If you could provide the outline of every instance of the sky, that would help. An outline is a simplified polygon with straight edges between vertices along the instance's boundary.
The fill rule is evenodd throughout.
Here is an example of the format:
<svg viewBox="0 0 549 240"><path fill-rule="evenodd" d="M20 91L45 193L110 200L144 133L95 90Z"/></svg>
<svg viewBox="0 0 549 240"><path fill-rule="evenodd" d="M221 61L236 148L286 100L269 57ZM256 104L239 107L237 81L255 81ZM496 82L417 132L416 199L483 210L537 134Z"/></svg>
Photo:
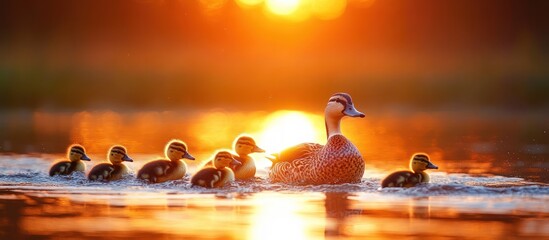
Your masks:
<svg viewBox="0 0 549 240"><path fill-rule="evenodd" d="M102 0L4 0L0 4L0 99L3 108L60 109L118 108L153 109L180 107L219 107L245 109L308 109L323 103L334 92L349 92L368 107L407 106L420 108L475 107L498 108L509 110L526 108L543 109L549 107L547 92L549 88L549 26L544 16L549 10L548 1L494 0L422 0L416 1L394 0L335 0L331 1L291 0L204 0L190 1L168 0L163 1L143 0L110 1Z"/></svg>

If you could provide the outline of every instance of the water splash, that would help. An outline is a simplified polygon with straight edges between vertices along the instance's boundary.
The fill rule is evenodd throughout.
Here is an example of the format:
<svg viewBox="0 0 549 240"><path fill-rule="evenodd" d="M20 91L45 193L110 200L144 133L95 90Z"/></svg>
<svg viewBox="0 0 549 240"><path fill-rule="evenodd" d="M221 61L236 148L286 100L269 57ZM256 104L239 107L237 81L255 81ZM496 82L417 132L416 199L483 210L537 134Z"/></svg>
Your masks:
<svg viewBox="0 0 549 240"><path fill-rule="evenodd" d="M118 181L106 182L98 182L88 181L83 173L77 172L67 176L48 176L47 170L52 161L37 157L20 157L15 159L9 156L10 159L2 159L3 166L0 170L0 189L7 190L29 191L33 190L52 193L106 195L129 194L142 192L147 193L180 194L249 194L263 192L286 192L291 193L314 192L377 193L387 195L422 197L431 196L478 195L501 195L524 196L549 195L549 188L548 184L530 182L517 178L497 176L475 176L464 174L449 174L438 172L431 174L431 184L422 184L414 188L405 189L399 188L380 188L380 183L383 173L373 170L368 170L360 183L353 184L306 186L294 186L285 184L268 182L265 171L258 171L260 176L248 181L238 181L221 189L207 189L199 187L192 187L189 181L189 175L185 179L157 184L148 184L131 176L125 178Z"/></svg>

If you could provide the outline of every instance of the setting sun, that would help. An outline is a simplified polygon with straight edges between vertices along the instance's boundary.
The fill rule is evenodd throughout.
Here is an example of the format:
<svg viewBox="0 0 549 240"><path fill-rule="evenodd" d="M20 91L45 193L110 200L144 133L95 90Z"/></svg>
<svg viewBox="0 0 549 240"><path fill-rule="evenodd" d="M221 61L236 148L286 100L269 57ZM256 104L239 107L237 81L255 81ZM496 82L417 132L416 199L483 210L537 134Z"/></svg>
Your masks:
<svg viewBox="0 0 549 240"><path fill-rule="evenodd" d="M318 142L322 141L324 127L320 124L322 123L321 117L314 115L310 115L297 111L279 111L272 114L266 119L265 124L264 131L259 134L259 141L264 148L270 153L278 152L288 147L305 142Z"/></svg>
<svg viewBox="0 0 549 240"><path fill-rule="evenodd" d="M288 15L296 11L298 8L300 4L300 0L267 0L266 3L267 8L273 13L279 15Z"/></svg>

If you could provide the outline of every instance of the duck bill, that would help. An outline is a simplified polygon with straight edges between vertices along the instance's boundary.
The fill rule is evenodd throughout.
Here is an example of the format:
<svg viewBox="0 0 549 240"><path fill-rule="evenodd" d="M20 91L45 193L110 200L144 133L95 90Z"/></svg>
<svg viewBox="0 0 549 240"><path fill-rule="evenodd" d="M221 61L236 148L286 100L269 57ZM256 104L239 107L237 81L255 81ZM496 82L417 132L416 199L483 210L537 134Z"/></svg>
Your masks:
<svg viewBox="0 0 549 240"><path fill-rule="evenodd" d="M91 160L87 155L83 154L81 158L80 159L80 160L87 161L91 161Z"/></svg>
<svg viewBox="0 0 549 240"><path fill-rule="evenodd" d="M185 158L191 160L195 160L195 157L194 157L190 154L187 152L185 152L183 156L183 158Z"/></svg>
<svg viewBox="0 0 549 240"><path fill-rule="evenodd" d="M430 161L426 167L428 169L438 169L438 166L437 166L432 163Z"/></svg>
<svg viewBox="0 0 549 240"><path fill-rule="evenodd" d="M133 162L133 159L128 156L129 155L124 155L124 158L123 156L122 161Z"/></svg>
<svg viewBox="0 0 549 240"><path fill-rule="evenodd" d="M365 116L365 114L356 110L356 109L353 104L348 104L343 112L346 116L353 117L357 117L364 118Z"/></svg>
<svg viewBox="0 0 549 240"><path fill-rule="evenodd" d="M274 154L270 154L263 157L265 157L265 158L274 163L277 161L278 157Z"/></svg>
<svg viewBox="0 0 549 240"><path fill-rule="evenodd" d="M252 152L257 153L261 153L265 152L265 150L257 146L254 146L253 150L252 148Z"/></svg>

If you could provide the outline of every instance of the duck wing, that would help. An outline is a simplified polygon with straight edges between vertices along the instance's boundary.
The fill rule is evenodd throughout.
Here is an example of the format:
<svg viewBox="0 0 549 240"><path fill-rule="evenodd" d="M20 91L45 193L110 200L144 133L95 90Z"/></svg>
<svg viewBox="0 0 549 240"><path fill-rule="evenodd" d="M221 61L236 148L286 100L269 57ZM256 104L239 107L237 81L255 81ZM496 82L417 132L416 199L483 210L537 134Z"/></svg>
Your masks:
<svg viewBox="0 0 549 240"><path fill-rule="evenodd" d="M221 179L222 175L222 171L219 170L215 168L208 167L200 170L191 178L191 186L199 186L209 188L213 188L220 179Z"/></svg>
<svg viewBox="0 0 549 240"><path fill-rule="evenodd" d="M389 187L412 187L416 185L422 181L422 175L409 171L403 170L405 171L398 171L391 174L382 180L382 188Z"/></svg>
<svg viewBox="0 0 549 240"><path fill-rule="evenodd" d="M50 176L59 175L66 175L72 172L76 168L72 165L77 165L75 164L71 164L71 162L69 161L61 161L59 162L54 164L50 169L49 174Z"/></svg>
<svg viewBox="0 0 549 240"><path fill-rule="evenodd" d="M156 182L157 181L157 177L167 175L173 171L174 169L172 166L171 161L163 159L159 159L161 160L157 160L146 163L137 173L137 177L143 179L147 179L152 182Z"/></svg>
<svg viewBox="0 0 549 240"><path fill-rule="evenodd" d="M302 143L288 148L275 155L275 159L270 159L274 162L272 163L274 164L282 162L291 162L297 159L303 159L317 152L325 146L320 144L314 143Z"/></svg>
<svg viewBox="0 0 549 240"><path fill-rule="evenodd" d="M116 168L113 164L107 163L100 163L93 167L90 171L88 175L88 179L91 180L109 180L111 176L116 169ZM120 169L120 167L117 168Z"/></svg>

